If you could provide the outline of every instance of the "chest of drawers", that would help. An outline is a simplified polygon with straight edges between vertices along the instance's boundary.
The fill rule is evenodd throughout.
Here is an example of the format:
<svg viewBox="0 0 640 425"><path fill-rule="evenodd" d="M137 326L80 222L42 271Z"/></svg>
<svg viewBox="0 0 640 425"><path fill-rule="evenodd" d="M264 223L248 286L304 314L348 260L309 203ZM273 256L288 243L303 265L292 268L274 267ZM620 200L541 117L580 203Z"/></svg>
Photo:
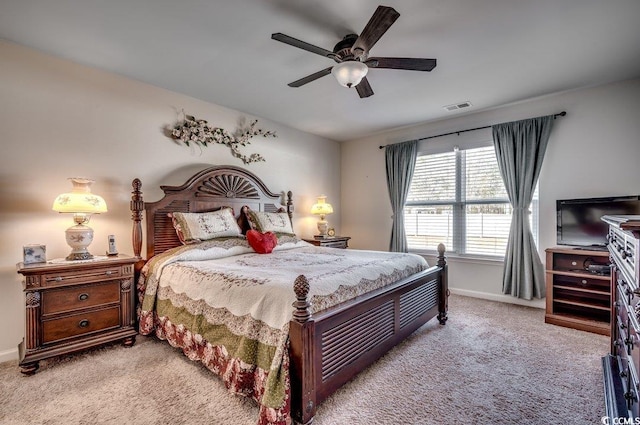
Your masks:
<svg viewBox="0 0 640 425"><path fill-rule="evenodd" d="M640 216L606 216L602 219L609 224L608 245L610 256L613 266L611 276L612 306L611 341L611 354L603 358L606 414L610 418L640 418L640 382L639 378L640 366L640 261L638 257L640 242Z"/></svg>
<svg viewBox="0 0 640 425"><path fill-rule="evenodd" d="M20 263L17 271L24 276L23 287L25 294L26 331L25 338L19 347L21 371L26 374L36 373L40 360L81 350L112 341L122 340L127 345L132 345L135 341L135 304L134 265L139 259L121 255L113 257L104 257L96 260L72 262L64 261L24 265Z"/></svg>

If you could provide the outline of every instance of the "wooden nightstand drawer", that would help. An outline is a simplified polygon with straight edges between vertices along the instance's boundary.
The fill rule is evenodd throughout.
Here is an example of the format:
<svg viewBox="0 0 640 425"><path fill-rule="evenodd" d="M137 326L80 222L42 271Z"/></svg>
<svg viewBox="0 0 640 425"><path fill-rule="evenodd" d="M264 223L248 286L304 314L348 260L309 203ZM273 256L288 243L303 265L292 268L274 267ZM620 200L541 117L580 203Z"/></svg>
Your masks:
<svg viewBox="0 0 640 425"><path fill-rule="evenodd" d="M43 316L97 306L102 304L115 303L120 302L120 284L118 280L92 285L85 285L53 290L43 293L42 298L42 314Z"/></svg>
<svg viewBox="0 0 640 425"><path fill-rule="evenodd" d="M68 285L78 283L85 283L99 281L121 277L122 276L121 267L117 266L110 267L103 267L87 270L82 270L71 272L60 272L43 274L41 284L48 287L62 285Z"/></svg>
<svg viewBox="0 0 640 425"><path fill-rule="evenodd" d="M347 248L347 241L343 240L341 241L327 241L321 244L321 246L326 247L336 248L340 248L344 249Z"/></svg>
<svg viewBox="0 0 640 425"><path fill-rule="evenodd" d="M108 309L77 314L53 320L44 320L42 325L43 327L43 343L48 343L82 335L97 331L107 330L112 328L116 328L120 326L120 307L116 306Z"/></svg>
<svg viewBox="0 0 640 425"><path fill-rule="evenodd" d="M348 237L338 236L321 238L307 239L302 239L316 246L324 247L337 248L345 249L348 248L348 241L352 238Z"/></svg>

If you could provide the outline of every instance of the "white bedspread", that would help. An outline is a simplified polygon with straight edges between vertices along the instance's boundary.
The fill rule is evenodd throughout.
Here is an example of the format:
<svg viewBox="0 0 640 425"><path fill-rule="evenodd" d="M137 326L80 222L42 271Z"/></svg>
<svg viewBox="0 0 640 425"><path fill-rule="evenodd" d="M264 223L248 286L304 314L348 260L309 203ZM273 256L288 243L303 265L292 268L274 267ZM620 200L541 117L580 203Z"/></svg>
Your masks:
<svg viewBox="0 0 640 425"><path fill-rule="evenodd" d="M183 294L188 300L201 300L209 306L215 308L223 308L236 317L249 315L275 329L281 329L291 318L293 310L291 306L295 299L293 284L298 275L305 274L310 284L309 298L312 302L312 312L319 311L427 268L427 262L421 257L416 255L371 251L334 249L314 246L302 241L277 246L272 254L258 255L245 243L215 244L203 248L182 249L178 255L168 256L153 269L155 285L147 285L146 296L160 291L160 298L165 298L169 291L175 294Z"/></svg>

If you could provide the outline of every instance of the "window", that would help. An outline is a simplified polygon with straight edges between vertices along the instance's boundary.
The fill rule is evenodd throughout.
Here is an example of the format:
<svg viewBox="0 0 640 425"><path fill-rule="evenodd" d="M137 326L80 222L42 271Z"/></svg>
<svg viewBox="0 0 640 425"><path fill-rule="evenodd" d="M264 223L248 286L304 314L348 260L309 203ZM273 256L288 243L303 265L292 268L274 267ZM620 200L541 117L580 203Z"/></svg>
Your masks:
<svg viewBox="0 0 640 425"><path fill-rule="evenodd" d="M511 208L498 166L493 146L484 147L418 156L410 189L404 211L405 227L409 249L414 250L435 251L439 243L444 243L448 251L462 255L487 256L504 256L508 239L511 221Z"/></svg>

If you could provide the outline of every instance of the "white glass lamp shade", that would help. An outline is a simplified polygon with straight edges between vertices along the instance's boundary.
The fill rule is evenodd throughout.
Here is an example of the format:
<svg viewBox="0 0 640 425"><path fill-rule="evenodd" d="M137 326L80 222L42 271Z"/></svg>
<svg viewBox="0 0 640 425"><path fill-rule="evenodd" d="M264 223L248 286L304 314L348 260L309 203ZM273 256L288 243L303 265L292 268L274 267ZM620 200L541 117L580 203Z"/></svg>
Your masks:
<svg viewBox="0 0 640 425"><path fill-rule="evenodd" d="M325 237L327 234L328 226L328 222L324 220L326 215L333 213L333 209L330 203L326 203L326 195L322 195L317 198L317 203L312 206L311 211L312 214L321 216L317 224L318 229L320 236Z"/></svg>
<svg viewBox="0 0 640 425"><path fill-rule="evenodd" d="M66 213L78 213L93 214L107 212L107 207L106 203L102 197L91 193L90 185L94 182L92 180L81 178L68 178L72 183L73 187L71 192L60 194L54 201L52 209L57 212Z"/></svg>
<svg viewBox="0 0 640 425"><path fill-rule="evenodd" d="M68 244L72 249L71 253L65 258L68 260L84 260L94 258L87 250L93 239L93 229L86 225L89 221L91 214L95 214L107 212L107 205L103 198L90 192L90 186L93 180L81 178L69 178L74 187L71 192L61 194L54 201L52 210L62 213L72 213L74 221L76 225L71 227L66 230L66 240Z"/></svg>
<svg viewBox="0 0 640 425"><path fill-rule="evenodd" d="M336 65L332 68L331 73L342 86L349 88L357 86L368 73L368 68L366 64L358 61L345 61Z"/></svg>

